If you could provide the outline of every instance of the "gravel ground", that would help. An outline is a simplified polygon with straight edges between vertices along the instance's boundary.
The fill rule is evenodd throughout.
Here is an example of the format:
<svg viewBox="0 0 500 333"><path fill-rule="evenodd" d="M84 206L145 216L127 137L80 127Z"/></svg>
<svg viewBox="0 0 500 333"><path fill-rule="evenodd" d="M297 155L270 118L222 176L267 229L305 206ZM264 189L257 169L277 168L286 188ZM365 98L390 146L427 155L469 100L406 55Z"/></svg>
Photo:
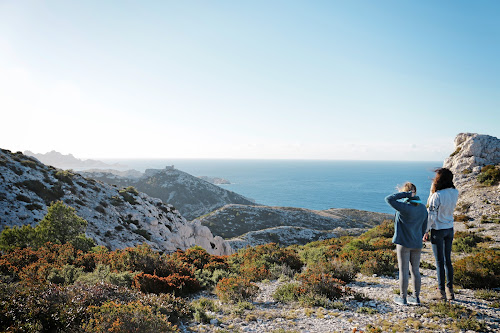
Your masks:
<svg viewBox="0 0 500 333"><path fill-rule="evenodd" d="M436 316L428 307L439 302L431 299L437 293L435 271L428 269L421 269L422 279L421 306L403 306L393 303L394 291L399 287L397 278L358 275L355 282L347 285L355 292L365 297L361 300L356 300L352 297L340 300L346 309L327 309L319 307L305 307L298 304L282 304L274 301L272 295L278 286L286 282L277 280L258 284L259 292L252 303L253 308L236 313L230 305L221 303L216 296L207 292L200 293L195 298L203 297L213 299L220 309L215 312L207 312L212 319L210 324L194 323L181 327L183 332L262 332L285 333L299 332L310 333L339 332L370 332L370 327L379 328L384 332L475 332L453 328L454 319ZM458 289L456 293L456 300L451 303L463 306L478 313L477 319L486 323L483 332L500 332L500 309L491 306L493 302L476 298L472 290ZM433 264L432 250L424 247L422 260Z"/></svg>

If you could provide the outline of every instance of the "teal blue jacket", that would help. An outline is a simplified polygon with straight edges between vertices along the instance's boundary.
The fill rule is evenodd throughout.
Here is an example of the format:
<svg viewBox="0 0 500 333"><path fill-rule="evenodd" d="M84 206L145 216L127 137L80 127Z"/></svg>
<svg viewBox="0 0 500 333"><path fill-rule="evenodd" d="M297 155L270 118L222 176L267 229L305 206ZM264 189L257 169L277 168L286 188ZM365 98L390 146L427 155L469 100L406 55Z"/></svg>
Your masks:
<svg viewBox="0 0 500 333"><path fill-rule="evenodd" d="M390 195L385 198L385 200L390 206L396 210L395 219L395 232L392 242L403 246L407 248L422 248L423 243L422 240L427 228L427 220L428 214L425 205L421 203L419 198L416 196L411 198L412 192L401 192Z"/></svg>

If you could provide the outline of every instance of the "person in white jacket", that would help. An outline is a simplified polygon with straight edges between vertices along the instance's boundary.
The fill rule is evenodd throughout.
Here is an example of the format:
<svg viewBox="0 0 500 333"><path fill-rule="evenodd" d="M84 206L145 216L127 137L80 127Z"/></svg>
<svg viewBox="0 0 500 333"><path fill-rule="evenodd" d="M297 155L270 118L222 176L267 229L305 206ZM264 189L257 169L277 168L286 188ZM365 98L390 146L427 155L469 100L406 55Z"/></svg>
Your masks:
<svg viewBox="0 0 500 333"><path fill-rule="evenodd" d="M454 221L453 213L456 206L459 194L453 183L453 174L448 168L440 168L435 170L436 174L431 187L431 192L427 202L428 210L428 220L427 231L422 240L426 241L430 238L434 255L435 256L438 285L440 291L441 299L446 300L454 300L453 283L453 268L451 260L451 252L454 233L453 225Z"/></svg>

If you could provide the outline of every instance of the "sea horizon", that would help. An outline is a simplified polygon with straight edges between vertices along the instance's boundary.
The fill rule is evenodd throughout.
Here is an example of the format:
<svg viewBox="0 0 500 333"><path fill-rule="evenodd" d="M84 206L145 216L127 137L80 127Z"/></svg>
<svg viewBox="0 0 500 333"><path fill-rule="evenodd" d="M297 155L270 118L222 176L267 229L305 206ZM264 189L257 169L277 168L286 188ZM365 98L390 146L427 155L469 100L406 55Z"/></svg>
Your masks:
<svg viewBox="0 0 500 333"><path fill-rule="evenodd" d="M218 185L226 189L242 195L262 205L271 206L304 208L314 210L324 210L332 208L347 208L386 213L395 211L384 202L384 197L395 192L397 187L407 181L413 182L417 187L418 194L425 203L427 199L435 168L442 166L443 161L379 161L357 160L309 160L273 159L139 159L100 159L106 163L118 163L127 166L121 170L133 169L143 172L148 168L161 169L172 165L177 169L197 177L206 176L227 179L231 184Z"/></svg>

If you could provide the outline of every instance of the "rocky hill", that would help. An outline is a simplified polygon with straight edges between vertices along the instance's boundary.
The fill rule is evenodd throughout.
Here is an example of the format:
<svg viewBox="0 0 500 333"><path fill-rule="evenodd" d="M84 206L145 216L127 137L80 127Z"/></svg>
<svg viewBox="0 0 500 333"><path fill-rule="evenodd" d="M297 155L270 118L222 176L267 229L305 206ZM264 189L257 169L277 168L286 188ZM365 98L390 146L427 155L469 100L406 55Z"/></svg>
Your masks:
<svg viewBox="0 0 500 333"><path fill-rule="evenodd" d="M113 186L85 178L79 174L54 168L43 164L36 159L22 154L0 149L0 228L29 224L34 225L43 218L47 211L47 207L52 201L61 200L67 205L75 208L77 215L88 221L86 235L94 239L100 245L106 246L112 249L128 247L147 242L155 249L168 252L200 245L212 254L227 254L231 252L230 246L220 237L214 237L208 228L196 222L188 222L171 204L165 204L159 199L153 198L132 188L121 190Z"/></svg>
<svg viewBox="0 0 500 333"><path fill-rule="evenodd" d="M385 219L390 219L393 215L350 209L332 209L320 211L299 208L238 205L227 205L207 215L194 220L210 228L213 233L226 239L235 238L231 242L233 248L240 248L249 245L255 245L276 242L283 245L304 244L315 240L331 238L347 233L358 234L370 227L380 224Z"/></svg>
<svg viewBox="0 0 500 333"><path fill-rule="evenodd" d="M459 133L455 139L455 150L444 162L443 166L449 168L454 174L454 182L459 192L459 199L456 210L456 214L460 220L465 220L465 224L455 223L459 229L467 229L470 231L476 231L481 229L484 234L494 238L496 242L500 242L500 234L497 230L497 226L500 221L500 184L497 182L490 185L485 185L478 180L483 167L491 165L500 170L500 140L493 136L470 133Z"/></svg>
<svg viewBox="0 0 500 333"><path fill-rule="evenodd" d="M253 201L238 194L224 189L207 181L196 177L170 166L163 169L149 169L140 177L123 177L114 173L102 171L82 172L83 176L121 187L133 186L139 190L153 197L159 198L164 202L174 205L186 219L190 220L209 213L222 207L228 204L256 205Z"/></svg>

